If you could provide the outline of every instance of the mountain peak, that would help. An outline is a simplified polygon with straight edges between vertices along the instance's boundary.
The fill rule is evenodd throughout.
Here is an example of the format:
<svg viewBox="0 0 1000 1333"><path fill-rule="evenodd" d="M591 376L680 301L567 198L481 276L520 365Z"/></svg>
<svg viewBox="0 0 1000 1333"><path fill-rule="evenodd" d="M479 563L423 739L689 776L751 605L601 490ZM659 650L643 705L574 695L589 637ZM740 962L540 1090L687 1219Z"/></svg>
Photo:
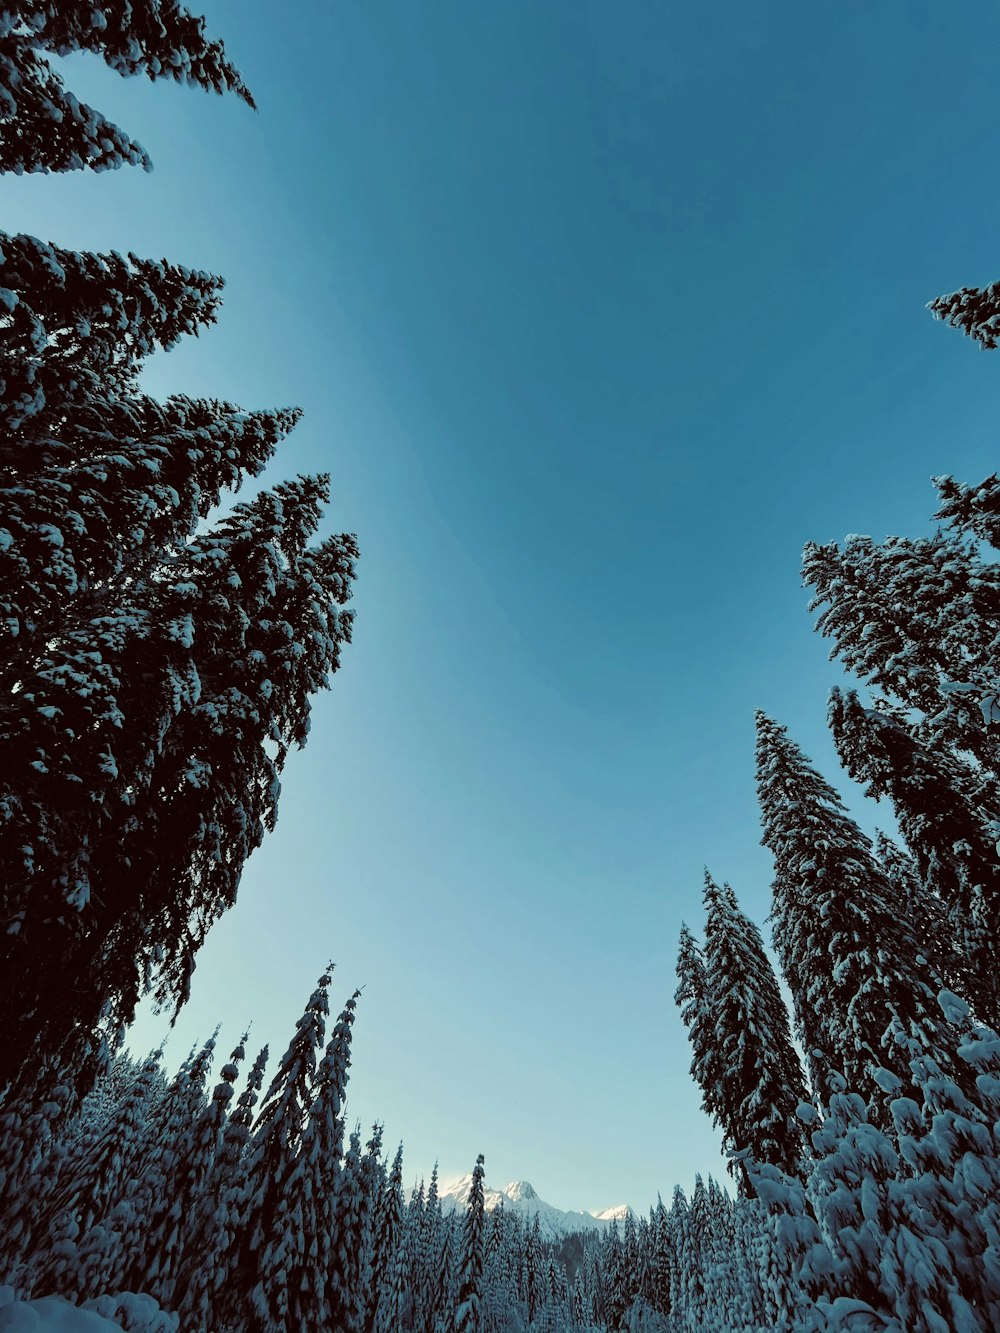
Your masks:
<svg viewBox="0 0 1000 1333"><path fill-rule="evenodd" d="M507 1184L502 1191L505 1196L514 1201L527 1201L539 1199L537 1194L530 1182L517 1180Z"/></svg>
<svg viewBox="0 0 1000 1333"><path fill-rule="evenodd" d="M584 1232L603 1231L610 1227L613 1221L621 1220L629 1210L625 1205L605 1210L597 1215L588 1212L564 1210L544 1202L529 1182L522 1180L513 1180L501 1190L492 1189L484 1183L484 1204L487 1212L503 1207L517 1213L525 1224L532 1224L537 1216L542 1238L556 1242L570 1235ZM441 1190L441 1205L447 1211L465 1208L472 1181L472 1176L467 1174Z"/></svg>

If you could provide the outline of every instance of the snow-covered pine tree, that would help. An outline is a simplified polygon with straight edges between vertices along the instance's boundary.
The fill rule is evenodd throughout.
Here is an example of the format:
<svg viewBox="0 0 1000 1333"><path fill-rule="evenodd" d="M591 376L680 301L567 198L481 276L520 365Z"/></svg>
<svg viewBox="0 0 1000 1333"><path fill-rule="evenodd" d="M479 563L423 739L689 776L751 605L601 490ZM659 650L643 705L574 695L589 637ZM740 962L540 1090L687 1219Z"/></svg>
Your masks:
<svg viewBox="0 0 1000 1333"><path fill-rule="evenodd" d="M721 1123L727 1109L721 1098L722 1078L714 1047L714 1017L703 951L686 924L682 922L676 968L678 984L674 997L687 1030L692 1049L691 1076L702 1090L703 1107L716 1123Z"/></svg>
<svg viewBox="0 0 1000 1333"><path fill-rule="evenodd" d="M198 1203L215 1151L219 1109L206 1100L205 1088L215 1049L217 1031L194 1057L181 1068L148 1122L146 1151L128 1203L128 1218L135 1228L130 1232L122 1227L124 1259L121 1282L84 1294L95 1297L102 1290L145 1291L160 1303L169 1307L180 1262L183 1221Z"/></svg>
<svg viewBox="0 0 1000 1333"><path fill-rule="evenodd" d="M741 912L735 894L728 884L719 889L706 870L704 896L706 912L704 972L709 1000L707 1015L714 1068L721 1084L705 1094L705 1105L711 1105L729 1150L748 1150L755 1161L772 1163L789 1172L798 1171L803 1147L801 1126L795 1110L807 1097L801 1063L791 1041L788 1014L757 926ZM736 1159L739 1186L747 1192L751 1188L742 1154Z"/></svg>
<svg viewBox="0 0 1000 1333"><path fill-rule="evenodd" d="M533 1216L531 1223L526 1229L524 1240L523 1284L527 1309L528 1324L531 1325L540 1306L542 1291L542 1246L539 1215L537 1211Z"/></svg>
<svg viewBox="0 0 1000 1333"><path fill-rule="evenodd" d="M386 1177L379 1201L373 1249L372 1304L370 1315L370 1328L376 1333L391 1333L399 1314L398 1305L399 1292L396 1282L399 1254L403 1244L405 1210L402 1181L402 1166L403 1146L400 1142Z"/></svg>
<svg viewBox="0 0 1000 1333"><path fill-rule="evenodd" d="M55 1088L47 1100L33 1107L15 1099L0 1108L0 1235L4 1239L0 1251L0 1283L25 1292L30 1285L30 1277L22 1263L29 1252L33 1235L44 1234L53 1210L52 1200L58 1187L60 1169L68 1155L65 1141L67 1109L72 1102L72 1088L65 1086Z"/></svg>
<svg viewBox="0 0 1000 1333"><path fill-rule="evenodd" d="M230 1224L228 1251L222 1259L227 1271L226 1288L218 1293L215 1317L224 1325L268 1327L268 1306L260 1275L268 1269L268 1250L282 1245L285 1237L276 1230L280 1201L291 1177L311 1101L318 1051L323 1048L329 1007L328 996L332 965L319 979L261 1105L245 1155L245 1167L238 1212Z"/></svg>
<svg viewBox="0 0 1000 1333"><path fill-rule="evenodd" d="M309 1115L295 1167L280 1200L275 1232L285 1237L284 1245L268 1250L267 1267L262 1275L275 1325L292 1333L307 1327L328 1328L330 1316L330 1293L339 1181L342 1169L344 1131L343 1112L351 1058L351 1034L360 991L355 991L341 1011L317 1073Z"/></svg>
<svg viewBox="0 0 1000 1333"><path fill-rule="evenodd" d="M458 1272L458 1295L451 1326L453 1333L481 1333L481 1312L480 1308L484 1258L484 1236L485 1206L483 1182L484 1178L484 1156L479 1153L473 1172L464 1216Z"/></svg>
<svg viewBox="0 0 1000 1333"><path fill-rule="evenodd" d="M670 1314L671 1275L675 1260L670 1212L658 1195L657 1206L651 1211L650 1226L650 1255L647 1299L654 1309L665 1316Z"/></svg>
<svg viewBox="0 0 1000 1333"><path fill-rule="evenodd" d="M434 1162L422 1215L415 1283L414 1322L416 1333L433 1333L435 1322L435 1290L439 1257L442 1244L442 1223L438 1184L438 1163Z"/></svg>
<svg viewBox="0 0 1000 1333"><path fill-rule="evenodd" d="M244 1216L243 1154L250 1138L254 1109L262 1085L268 1057L266 1044L257 1056L233 1112L226 1119L216 1153L199 1200L185 1220L182 1245L183 1258L174 1289L173 1304L187 1333L209 1333L215 1326L215 1296L228 1285L228 1262L234 1258L230 1243ZM220 1087L232 1087L240 1063L245 1057L245 1035L222 1072Z"/></svg>
<svg viewBox="0 0 1000 1333"><path fill-rule="evenodd" d="M161 1002L183 1002L198 949L212 923L234 902L243 864L275 822L280 772L289 748L307 739L310 695L326 684L350 635L350 615L338 609L349 595L355 549L352 538L333 538L309 548L328 482L324 477L284 484L235 509L210 532L196 537L152 577L131 579L110 614L98 615L51 643L16 685L16 745L7 742L7 893L20 932L4 936L10 963L4 981L12 1078L25 1045L40 1039L79 1069L106 1025L128 1022L150 974ZM59 948L60 974L39 985L45 962Z"/></svg>
<svg viewBox="0 0 1000 1333"><path fill-rule="evenodd" d="M83 462L93 432L97 444L110 438L103 430L105 417L117 426L117 436L126 444L148 434L154 442L172 426L184 427L183 416L175 422L168 401L158 418L154 402L137 391L138 367L157 348L170 349L185 335L194 335L217 318L223 284L221 277L162 260L144 260L132 254L75 252L28 235L0 233L0 284L4 314L0 334L4 362L0 386L0 458L5 466L31 478L70 460L77 449ZM89 506L84 505L63 537L68 541L87 528ZM99 478L84 471L80 479L99 495ZM80 548L86 558L95 550L108 561L114 554L85 544ZM171 466L182 470L185 460L178 458ZM181 510L190 507L181 489ZM101 520L100 508L95 506L94 522Z"/></svg>
<svg viewBox="0 0 1000 1333"><path fill-rule="evenodd" d="M33 1247L39 1280L49 1282L52 1290L59 1289L62 1274L75 1263L75 1238L87 1232L121 1201L129 1181L135 1177L148 1143L148 1125L164 1087L161 1065L162 1049L150 1054L126 1081L117 1101L100 1126L95 1137L82 1136L61 1162L56 1183L44 1209L40 1209L35 1219Z"/></svg>
<svg viewBox="0 0 1000 1333"><path fill-rule="evenodd" d="M69 92L51 58L87 50L101 56L108 66L123 76L144 74L151 80L167 78L221 93L231 91L253 108L253 99L239 74L227 58L222 43L205 37L204 21L173 0L132 0L127 4L112 2L84 6L59 4L49 0L9 0L0 18L0 172L62 171L86 167L101 171L128 163L152 167L145 149L117 126Z"/></svg>
<svg viewBox="0 0 1000 1333"><path fill-rule="evenodd" d="M381 1154L382 1127L376 1123L363 1155L361 1151L359 1128L352 1132L342 1171L338 1176L336 1197L334 1201L335 1232L331 1249L331 1264L328 1283L328 1302L330 1313L330 1327L344 1333L363 1333L372 1300L373 1235L377 1203L380 1196L382 1180Z"/></svg>
<svg viewBox="0 0 1000 1333"><path fill-rule="evenodd" d="M995 692L995 627L1000 610L1000 565L980 559L973 543L958 533L940 531L930 538L891 537L881 544L866 536L850 536L842 546L807 544L803 554L803 580L815 590L809 609L821 609L815 628L834 641L832 656L838 656L848 668L908 709L917 712L920 739L973 754L984 769L981 779L993 789L988 804L996 809L1000 755L997 740L983 725L981 702Z"/></svg>
<svg viewBox="0 0 1000 1333"><path fill-rule="evenodd" d="M981 540L996 548L1000 548L1000 475L994 473L976 485L967 485L948 475L937 476L933 479L939 493L940 506L934 517L945 520L954 531Z"/></svg>
<svg viewBox="0 0 1000 1333"><path fill-rule="evenodd" d="M955 292L940 296L928 303L928 308L935 317L961 330L978 342L984 350L996 348L1000 331L1000 283L993 283L983 288L965 287Z"/></svg>
<svg viewBox="0 0 1000 1333"><path fill-rule="evenodd" d="M915 900L912 886L907 897L910 918L922 921L924 953L938 967L941 982L966 994L986 1021L1000 1024L1000 988L992 963L1000 920L1000 874L992 825L998 814L983 808L984 792L981 771L940 746L929 746L915 736L903 717L886 706L865 709L855 692L832 690L828 718L839 757L853 779L866 784L866 796L891 798L899 827L914 858L922 892Z"/></svg>
<svg viewBox="0 0 1000 1333"><path fill-rule="evenodd" d="M757 785L765 845L774 855L774 942L783 971L792 992L798 1029L809 1061L812 1085L822 1087L829 1059L842 1062L849 1086L871 1096L873 1069L899 1064L898 1052L887 1048L888 1032L894 1017L930 1052L948 1064L949 1037L943 1030L928 963L921 963L918 925L901 918L870 841L848 816L835 790L813 769L784 729L761 713L757 713Z"/></svg>

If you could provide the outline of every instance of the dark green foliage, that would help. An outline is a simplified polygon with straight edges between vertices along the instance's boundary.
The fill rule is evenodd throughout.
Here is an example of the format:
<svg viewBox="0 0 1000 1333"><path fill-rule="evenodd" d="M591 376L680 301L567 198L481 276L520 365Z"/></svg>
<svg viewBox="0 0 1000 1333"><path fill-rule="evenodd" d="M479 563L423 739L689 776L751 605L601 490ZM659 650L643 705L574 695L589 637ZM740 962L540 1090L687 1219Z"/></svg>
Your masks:
<svg viewBox="0 0 1000 1333"><path fill-rule="evenodd" d="M221 93L232 92L253 108L253 100L241 77L226 56L222 43L206 38L203 21L174 0L97 0L88 4L60 3L55 0L8 0L0 17L0 173L63 171L87 167L100 171L130 163L152 168L147 151L129 135L69 92L50 58L84 50L101 56L109 67L124 76L144 74L151 80L166 78Z"/></svg>
<svg viewBox="0 0 1000 1333"><path fill-rule="evenodd" d="M796 1109L808 1096L799 1058L792 1045L787 1011L757 928L741 911L730 885L717 886L706 871L704 900L706 911L704 960L711 1020L710 1043L719 1083L711 1098L729 1150L749 1154L754 1161L772 1163L791 1173L800 1168L803 1146ZM741 1188L750 1189L741 1156L737 1175Z"/></svg>
<svg viewBox="0 0 1000 1333"><path fill-rule="evenodd" d="M1000 333L1000 283L993 283L983 288L966 287L952 293L940 296L929 303L928 307L937 318L961 330L974 339L985 349L995 349Z"/></svg>

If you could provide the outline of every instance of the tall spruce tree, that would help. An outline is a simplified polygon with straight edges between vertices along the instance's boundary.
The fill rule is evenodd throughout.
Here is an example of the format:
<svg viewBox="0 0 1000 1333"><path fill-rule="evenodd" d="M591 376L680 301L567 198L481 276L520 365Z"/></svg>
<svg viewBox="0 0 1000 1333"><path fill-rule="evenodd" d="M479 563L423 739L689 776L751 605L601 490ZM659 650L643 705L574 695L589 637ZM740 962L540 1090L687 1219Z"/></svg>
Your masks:
<svg viewBox="0 0 1000 1333"><path fill-rule="evenodd" d="M215 1325L215 1294L226 1289L232 1252L229 1241L237 1231L243 1216L244 1152L250 1137L254 1109L262 1084L268 1058L268 1049L265 1045L256 1058L233 1112L226 1119L214 1158L198 1203L185 1220L183 1232L183 1260L174 1288L173 1305L188 1333L208 1333ZM222 1084L231 1087L244 1054L245 1035L222 1073Z"/></svg>
<svg viewBox="0 0 1000 1333"><path fill-rule="evenodd" d="M982 348L989 350L997 346L1000 335L1000 283L992 283L983 288L965 287L957 291L940 296L928 303L928 307L935 317L961 330L978 342Z"/></svg>
<svg viewBox="0 0 1000 1333"><path fill-rule="evenodd" d="M167 1003L182 1003L204 932L233 901L244 861L274 822L280 772L289 748L305 742L310 695L326 683L350 634L350 615L341 610L353 575L354 538L334 538L310 548L327 479L302 480L238 511L208 534L198 530L227 491L259 472L299 415L296 410L246 413L227 402L176 396L159 403L138 389L144 357L215 320L222 283L217 277L163 261L67 251L27 236L0 236L0 757L0 935L0 1022L7 1036L0 1053L0 1087L40 1098L69 1072L79 1096L91 1086L145 988ZM46 0L14 0L0 16L0 170L55 170L149 160L137 143L67 92L49 56L91 50L120 73L169 78L253 100L220 43L206 38L203 21L172 0L61 6ZM48 1061L27 1060L40 1045Z"/></svg>
<svg viewBox="0 0 1000 1333"><path fill-rule="evenodd" d="M342 1169L344 1131L343 1112L350 1065L351 1036L359 990L346 1001L317 1072L312 1104L293 1172L281 1199L275 1230L279 1242L272 1246L265 1261L265 1283L276 1324L292 1333L309 1326L328 1327L331 1309L330 1282L336 1226L338 1187Z"/></svg>
<svg viewBox="0 0 1000 1333"><path fill-rule="evenodd" d="M922 891L910 886L907 895L908 916L917 928L924 953L937 967L944 984L967 994L985 1020L996 1026L1000 1020L1000 990L992 965L996 935L1000 925L1000 872L992 827L995 816L982 808L983 792L980 777L971 765L945 750L922 743L902 718L886 707L864 708L856 693L833 689L828 718L839 757L852 778L866 784L866 794L874 798L890 797L904 839L913 855Z"/></svg>
<svg viewBox="0 0 1000 1333"><path fill-rule="evenodd" d="M62 171L87 167L100 171L129 163L151 168L149 156L137 141L68 91L50 57L85 51L100 55L109 67L124 76L144 74L151 80L166 78L218 92L233 92L251 107L255 105L246 85L225 54L222 43L206 38L204 21L173 0L104 0L86 5L60 4L50 0L9 0L0 16L0 172Z"/></svg>
<svg viewBox="0 0 1000 1333"><path fill-rule="evenodd" d="M452 1333L481 1333L481 1304L484 1252L485 1205L483 1184L484 1176L484 1157L480 1153L473 1170L463 1223L458 1275L458 1298L451 1325Z"/></svg>
<svg viewBox="0 0 1000 1333"><path fill-rule="evenodd" d="M26 1045L39 1039L85 1076L104 1030L129 1021L149 979L162 1002L184 1002L196 954L210 926L235 900L243 864L275 822L280 772L290 745L303 745L309 728L309 697L339 664L340 644L350 638L350 615L338 610L349 595L355 549L352 539L336 538L308 547L326 491L326 477L285 484L236 509L210 532L195 538L153 577L133 580L117 605L49 644L12 687L0 855L6 850L8 914L19 930L6 936L3 1006L9 1037L0 1073L13 1080ZM61 972L40 985L46 958L61 952Z"/></svg>
<svg viewBox="0 0 1000 1333"><path fill-rule="evenodd" d="M376 1333L390 1333L394 1322L398 1317L398 1293L394 1279L397 1269L399 1252L403 1244L405 1211L402 1181L402 1166L403 1144L399 1143L381 1192L373 1250L372 1303L370 1327Z"/></svg>
<svg viewBox="0 0 1000 1333"><path fill-rule="evenodd" d="M829 1067L843 1066L850 1087L866 1096L873 1094L872 1071L882 1066L899 1067L901 1057L892 1049L890 1031L895 1020L928 1051L948 1063L950 1046L934 996L940 984L923 957L913 923L901 918L870 841L848 816L835 790L812 768L784 729L761 713L757 713L757 785L765 845L774 855L774 942L784 973L792 992L798 1029L807 1055L813 1087L823 1087Z"/></svg>
<svg viewBox="0 0 1000 1333"><path fill-rule="evenodd" d="M234 1219L224 1262L228 1271L227 1289L219 1293L216 1312L220 1322L270 1329L270 1313L262 1263L269 1248L280 1240L277 1225L282 1199L293 1172L311 1101L318 1051L323 1048L329 1007L328 996L332 966L320 977L263 1100L245 1154L246 1163L238 1216Z"/></svg>
<svg viewBox="0 0 1000 1333"><path fill-rule="evenodd" d="M756 925L742 913L730 885L717 886L706 870L704 897L706 916L704 962L712 1026L713 1063L722 1084L704 1098L722 1109L718 1117L728 1149L748 1153L755 1161L771 1163L790 1173L798 1170L803 1149L801 1126L795 1110L807 1097L801 1063L791 1041L788 1014ZM741 1189L752 1192L745 1166L739 1166L737 1176Z"/></svg>
<svg viewBox="0 0 1000 1333"><path fill-rule="evenodd" d="M703 951L686 924L682 922L676 968L678 984L674 997L687 1030L692 1049L691 1075L702 1091L703 1109L719 1124L727 1110L721 1098L722 1076L714 1045L712 1001Z"/></svg>

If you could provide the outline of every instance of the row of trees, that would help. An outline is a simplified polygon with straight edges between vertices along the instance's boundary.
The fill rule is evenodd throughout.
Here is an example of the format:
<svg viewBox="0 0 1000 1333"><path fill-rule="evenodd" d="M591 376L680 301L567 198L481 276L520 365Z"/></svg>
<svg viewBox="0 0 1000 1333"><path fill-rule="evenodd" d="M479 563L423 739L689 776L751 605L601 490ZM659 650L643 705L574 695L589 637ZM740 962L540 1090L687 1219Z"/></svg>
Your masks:
<svg viewBox="0 0 1000 1333"><path fill-rule="evenodd" d="M1000 1000L995 943L1000 914L1000 697L996 664L1000 617L1000 566L987 547L1000 548L1000 478L992 475L976 488L938 477L940 530L922 539L851 537L843 544L807 545L802 573L834 653L872 692L866 703L855 689L834 689L827 714L839 758L869 796L890 801L900 836L869 839L781 726L761 713L757 719L757 784L764 844L774 858L772 928L775 952L792 1001L791 1019L757 927L742 913L732 889L706 876L704 940L681 930L677 997L693 1048L692 1073L702 1089L704 1107L721 1128L743 1198L741 1203L785 1243L783 1327L859 1327L934 1333L994 1329L1000 1322L1000 1137ZM962 291L931 304L935 313L993 348L1000 323L1000 286Z"/></svg>

